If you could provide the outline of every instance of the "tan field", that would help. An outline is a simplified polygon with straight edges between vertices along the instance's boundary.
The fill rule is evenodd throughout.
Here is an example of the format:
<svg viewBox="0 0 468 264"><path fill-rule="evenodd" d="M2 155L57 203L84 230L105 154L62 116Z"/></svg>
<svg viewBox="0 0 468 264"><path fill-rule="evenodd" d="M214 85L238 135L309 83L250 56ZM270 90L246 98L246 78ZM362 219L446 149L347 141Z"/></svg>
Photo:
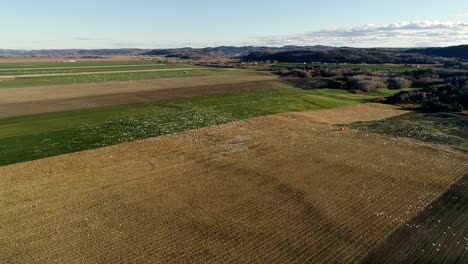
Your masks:
<svg viewBox="0 0 468 264"><path fill-rule="evenodd" d="M355 131L337 129L334 124L383 118L406 113L391 106L367 104L345 108L306 113L289 113L257 118L109 147L8 166L0 167L0 249L0 262L29 263L34 262L85 263L133 263L137 262L176 263L356 263L364 259L369 252L379 247L396 230L414 217L468 171L467 155L444 148L425 145L409 140L397 140Z"/></svg>
<svg viewBox="0 0 468 264"><path fill-rule="evenodd" d="M79 75L100 74L106 74L113 73L111 74L124 73L128 73L149 72L171 71L181 71L192 70L195 68L172 68L170 69L154 69L136 70L114 71L109 72L109 71L84 72L64 73L50 73L32 74L8 75L4 75L5 78L14 78L12 79L19 77L41 77L62 76L70 76Z"/></svg>
<svg viewBox="0 0 468 264"><path fill-rule="evenodd" d="M0 117L6 117L67 110L141 102L210 94L259 88L258 82L275 80L275 76L265 75L219 75L215 76L204 76L177 78L165 78L149 80L126 81L65 85L19 88L12 88L0 89Z"/></svg>
<svg viewBox="0 0 468 264"><path fill-rule="evenodd" d="M148 64L144 64L138 65L139 64L133 65L128 65L124 64L120 65L90 66L82 66L78 65L67 67L47 67L39 68L41 67L29 68L24 68L26 67L20 68L12 68L0 69L0 72L4 71L21 70L25 71L30 70L55 70L72 69L83 68L87 69L100 68L111 68L109 69L122 67L131 68L146 67L150 66ZM81 74L85 74L89 72L82 72L84 73L79 73ZM40 76L44 76L44 74L37 74ZM21 76L28 76L26 75L18 75ZM106 72L104 73L108 73L110 72ZM165 64L160 64L163 65ZM192 69L194 68L189 68ZM129 71L124 71L127 72Z"/></svg>
<svg viewBox="0 0 468 264"><path fill-rule="evenodd" d="M54 57L46 56L48 57L31 57L23 56L25 57L20 56L4 57L0 59L0 64L21 63L36 63L55 62L59 62L71 60L77 60L81 62L105 62L109 61L116 62L120 61L124 62L131 61L140 61L144 58L142 56L138 56L122 55L123 56L115 55L110 56L99 56L99 58L84 58L79 56L75 56L61 57L60 56Z"/></svg>

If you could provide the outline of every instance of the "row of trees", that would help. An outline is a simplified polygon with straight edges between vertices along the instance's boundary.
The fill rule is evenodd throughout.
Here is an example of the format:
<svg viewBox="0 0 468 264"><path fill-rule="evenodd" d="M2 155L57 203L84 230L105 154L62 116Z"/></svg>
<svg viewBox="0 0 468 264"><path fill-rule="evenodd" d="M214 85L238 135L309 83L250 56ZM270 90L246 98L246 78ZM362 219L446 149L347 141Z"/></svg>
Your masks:
<svg viewBox="0 0 468 264"><path fill-rule="evenodd" d="M420 104L425 109L429 111L449 111L458 112L468 108L468 81L463 83L453 84L449 84L437 87L431 87L416 91L408 92L401 92L388 98L387 102L391 104Z"/></svg>
<svg viewBox="0 0 468 264"><path fill-rule="evenodd" d="M442 63L448 59L415 53L408 53L395 50L369 49L345 48L332 48L334 49L316 50L302 49L278 52L253 52L242 58L245 61L272 61L291 62L300 63L313 61L327 63L353 63L358 64L362 63L373 64L395 63L400 64L429 64Z"/></svg>
<svg viewBox="0 0 468 264"><path fill-rule="evenodd" d="M412 87L412 77L406 77L384 73L357 71L346 69L333 69L318 67L316 67L309 70L291 69L283 69L273 72L278 75L285 76L307 78L322 81L308 81L309 87L301 87L310 89L317 88L337 88L350 90L358 92L358 91L367 92L380 88L398 89Z"/></svg>

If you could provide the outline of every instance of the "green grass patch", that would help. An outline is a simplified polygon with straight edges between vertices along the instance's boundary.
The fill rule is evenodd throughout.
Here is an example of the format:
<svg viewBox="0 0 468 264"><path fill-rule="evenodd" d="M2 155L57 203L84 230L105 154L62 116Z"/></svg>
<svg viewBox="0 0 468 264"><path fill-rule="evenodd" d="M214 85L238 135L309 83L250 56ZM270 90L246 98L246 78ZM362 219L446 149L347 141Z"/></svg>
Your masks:
<svg viewBox="0 0 468 264"><path fill-rule="evenodd" d="M430 143L450 145L463 150L468 150L468 117L463 115L444 113L422 113L414 112L407 114L378 121L364 122L359 122L349 125L349 127L360 130L370 132L382 134L394 137L404 137L416 139L425 142Z"/></svg>
<svg viewBox="0 0 468 264"><path fill-rule="evenodd" d="M400 90L392 89L379 89L369 92L368 95L370 95L378 97L389 97L394 95L400 92L405 91L412 91L419 90L416 88L406 88L402 89L398 89Z"/></svg>
<svg viewBox="0 0 468 264"><path fill-rule="evenodd" d="M8 80L0 81L0 88L28 87L35 86L42 86L66 84L91 83L101 82L118 81L138 80L147 79L168 78L181 77L200 76L234 74L246 74L252 72L247 70L237 70L217 68L193 68L195 69L185 70L157 71L153 72L137 72L115 73L90 74L62 76L51 76L29 77L19 77L14 80Z"/></svg>
<svg viewBox="0 0 468 264"><path fill-rule="evenodd" d="M256 90L162 101L150 103L142 103L56 113L41 114L29 116L6 118L0 119L0 165L4 165L100 147L192 129L221 124L252 117L269 115L283 112L315 110L333 108L363 103L376 98L375 96L353 94L342 90L324 89L307 91L293 88L282 83L274 83Z"/></svg>

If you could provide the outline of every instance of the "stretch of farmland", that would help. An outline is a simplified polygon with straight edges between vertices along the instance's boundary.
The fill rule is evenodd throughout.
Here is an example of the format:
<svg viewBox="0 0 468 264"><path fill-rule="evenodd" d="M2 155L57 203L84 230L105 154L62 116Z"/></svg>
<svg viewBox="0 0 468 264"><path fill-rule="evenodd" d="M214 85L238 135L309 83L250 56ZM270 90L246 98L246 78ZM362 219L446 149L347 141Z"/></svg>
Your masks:
<svg viewBox="0 0 468 264"><path fill-rule="evenodd" d="M466 117L454 114L447 124L432 116L396 106L379 103L382 98L399 93L398 89L378 89L365 93L354 93L338 89L299 89L283 78L255 68L240 69L203 67L184 62L160 62L136 60L70 62L0 62L0 256L1 263L229 263L422 263L434 261L438 263L465 263L468 258L467 198L468 156L464 149ZM400 70L397 66L372 66L380 70L390 68ZM408 130L418 126L418 134Z"/></svg>

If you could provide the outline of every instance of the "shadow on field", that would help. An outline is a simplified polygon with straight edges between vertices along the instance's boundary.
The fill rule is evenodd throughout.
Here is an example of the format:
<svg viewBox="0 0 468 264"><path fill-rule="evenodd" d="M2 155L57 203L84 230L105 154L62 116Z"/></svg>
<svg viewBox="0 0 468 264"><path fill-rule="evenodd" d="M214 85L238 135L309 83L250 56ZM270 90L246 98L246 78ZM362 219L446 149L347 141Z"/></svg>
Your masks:
<svg viewBox="0 0 468 264"><path fill-rule="evenodd" d="M281 78L280 81L288 85L290 85L296 88L305 89L303 90L319 89L324 88L345 90L343 86L337 81L330 78Z"/></svg>
<svg viewBox="0 0 468 264"><path fill-rule="evenodd" d="M302 190L294 185L256 169L245 167L233 163L228 165L232 172L240 178L237 179L256 187L257 194L261 194L256 203L252 203L251 199L247 199L241 208L240 212L235 210L224 210L217 212L217 216L205 218L205 217L192 218L178 231L184 233L188 237L196 237L201 240L215 241L229 245L235 240L236 244L225 253L230 255L229 250L241 252L258 252L257 258L261 259L266 256L261 256L272 249L276 252L269 252L275 254L279 252L288 256L287 258L297 260L297 263L305 263L318 256L325 258L331 255L332 250L321 249L314 236L319 236L325 233L330 237L325 241L339 241L343 244L351 243L353 236L346 229L340 230L339 234L330 231L338 229L337 222L324 213L322 208L318 205ZM226 167L208 159L201 162L207 171L215 171ZM280 238L282 242L278 243L279 237L296 232L303 234ZM202 254L211 254L208 250ZM246 197L250 197L249 193Z"/></svg>
<svg viewBox="0 0 468 264"><path fill-rule="evenodd" d="M430 205L419 215L406 224L402 226L395 232L378 248L370 253L362 263L467 263L468 257L468 228L466 224L468 213L468 173L460 181L454 184L437 200Z"/></svg>

